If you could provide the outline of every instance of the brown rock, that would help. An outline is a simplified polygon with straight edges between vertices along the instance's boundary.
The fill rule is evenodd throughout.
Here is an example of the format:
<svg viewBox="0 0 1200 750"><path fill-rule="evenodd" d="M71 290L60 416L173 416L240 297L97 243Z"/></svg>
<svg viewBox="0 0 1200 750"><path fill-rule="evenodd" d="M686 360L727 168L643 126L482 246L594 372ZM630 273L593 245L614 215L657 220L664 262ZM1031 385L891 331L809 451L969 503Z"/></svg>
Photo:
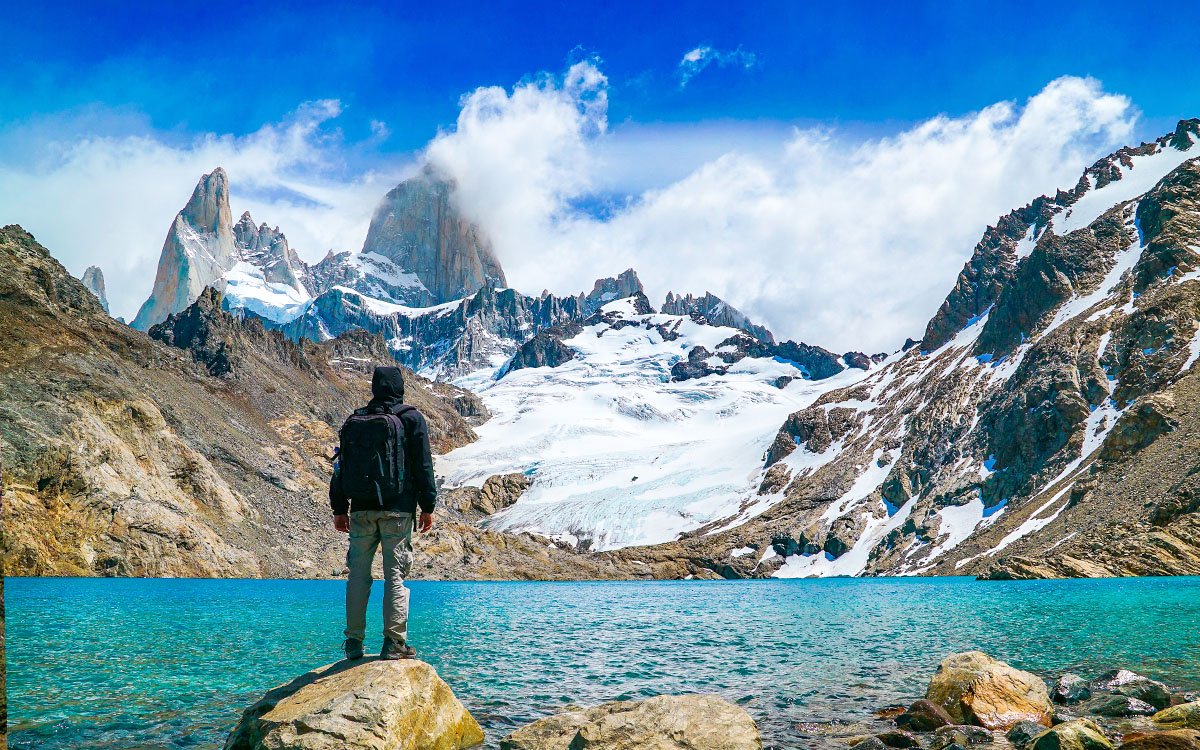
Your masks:
<svg viewBox="0 0 1200 750"><path fill-rule="evenodd" d="M431 666L416 660L388 661L374 660L362 662L344 661L322 667L268 692L262 699L245 710L242 719L225 743L225 750L455 750L477 746L485 739L481 728Z"/></svg>
<svg viewBox="0 0 1200 750"><path fill-rule="evenodd" d="M1016 669L981 652L973 651L950 656L943 660L931 681L925 698L942 707L957 723L975 724L992 730L1009 728L1022 720L1030 720L1049 727L1053 710L1044 682L1035 675Z"/></svg>

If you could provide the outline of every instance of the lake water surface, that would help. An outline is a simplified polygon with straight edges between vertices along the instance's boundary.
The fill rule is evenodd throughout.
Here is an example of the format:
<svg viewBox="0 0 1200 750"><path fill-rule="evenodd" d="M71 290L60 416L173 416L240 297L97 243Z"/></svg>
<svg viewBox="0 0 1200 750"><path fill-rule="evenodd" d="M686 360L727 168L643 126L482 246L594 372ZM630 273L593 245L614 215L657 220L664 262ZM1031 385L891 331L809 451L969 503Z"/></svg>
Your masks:
<svg viewBox="0 0 1200 750"><path fill-rule="evenodd" d="M410 635L422 658L434 665L488 732L489 747L512 728L567 706L671 693L716 692L744 707L758 722L768 748L840 747L830 734L846 734L878 708L919 698L939 660L948 653L976 648L1049 677L1068 669L1090 676L1113 667L1126 667L1188 689L1200 688L1200 578L1003 582L927 578L714 582L536 583L413 583ZM78 579L6 579L10 747L46 750L219 747L243 708L269 688L340 657L343 583L331 581ZM369 633L379 633L381 584L377 581ZM373 634L366 645L378 649L380 637Z"/></svg>

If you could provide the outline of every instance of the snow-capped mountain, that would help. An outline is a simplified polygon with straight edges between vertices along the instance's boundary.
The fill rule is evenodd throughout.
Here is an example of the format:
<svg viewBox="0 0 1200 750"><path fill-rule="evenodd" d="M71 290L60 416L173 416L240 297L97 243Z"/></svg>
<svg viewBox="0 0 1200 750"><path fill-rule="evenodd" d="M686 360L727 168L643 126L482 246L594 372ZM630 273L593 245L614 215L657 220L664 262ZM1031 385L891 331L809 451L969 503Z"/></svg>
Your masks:
<svg viewBox="0 0 1200 750"><path fill-rule="evenodd" d="M603 308L605 319L558 327L531 339L495 380L478 375L458 381L479 393L495 416L479 430L481 440L439 459L449 482L477 483L492 473L524 471L532 482L519 501L487 521L498 529L536 531L602 549L624 548L613 559L667 567L679 561L728 577L941 573L1017 577L1200 573L1200 369L1200 131L1200 121L1190 120L1160 140L1119 151L1090 167L1072 190L1037 199L990 226L921 340L877 363L847 355L819 380L772 381L799 368L782 362L787 344L755 351L753 337L741 334L741 358L722 359L729 327L681 324L679 341L666 340L663 323L692 319L653 313L626 300ZM770 440L763 433L791 404L797 404ZM840 370L851 359L871 369Z"/></svg>
<svg viewBox="0 0 1200 750"><path fill-rule="evenodd" d="M834 354L814 345L782 342L715 296L670 295L655 312L633 270L597 282L588 294L530 297L503 287L503 273L482 231L455 215L451 189L424 172L384 198L362 252L331 254L314 266L297 265L281 234L243 219L224 254L222 179L207 176L169 234L162 263L188 272L146 305L156 311L206 273L226 289L226 306L295 338L322 341L357 328L381 335L395 358L425 374L476 391L493 417L478 429L479 441L438 459L447 487L480 485L495 475L524 474L529 483L517 500L483 522L494 530L540 533L627 565L736 577L937 573L1019 577L1200 572L1200 369L1200 131L1200 121L1190 119L1159 140L1118 151L1088 168L1073 189L1038 198L989 226L922 337L892 355Z"/></svg>
<svg viewBox="0 0 1200 750"><path fill-rule="evenodd" d="M256 227L247 211L235 225L231 220L228 177L223 169L217 168L199 181L188 203L175 218L165 240L152 292L137 314L131 326L144 330L187 308L208 286L224 291L227 305L234 309L244 309L278 323L289 320L302 312L312 297L306 283L308 268L290 248L282 232L265 224Z"/></svg>
<svg viewBox="0 0 1200 750"><path fill-rule="evenodd" d="M223 169L218 168L211 173L202 177L185 207L177 214L167 234L160 257L152 292L135 317L132 326L143 331L166 318L170 314L183 310L195 300L205 288L218 282L239 260L235 246L228 197L228 177Z"/></svg>
<svg viewBox="0 0 1200 750"><path fill-rule="evenodd" d="M220 167L200 179L186 207L176 216L165 240L152 293L132 324L142 330L189 306L209 285L222 291L227 309L251 314L279 327L307 314L315 298L331 291L349 291L367 299L418 310L467 297L484 288L505 287L504 276L484 234L457 212L451 201L453 185L427 169L391 190L377 208L361 252L328 253L324 260L310 267L297 256L278 227L256 226L247 211L235 225L231 219L228 175Z"/></svg>
<svg viewBox="0 0 1200 750"><path fill-rule="evenodd" d="M1074 189L1014 211L988 230L919 345L885 363L851 387L833 391L786 420L768 458L765 485L781 488L787 499L742 532L757 534L755 575L781 576L938 573L1004 576L1122 575L1200 571L1200 517L1192 488L1199 379L1193 368L1200 351L1200 121L1191 120L1157 141L1118 152L1090 167Z"/></svg>
<svg viewBox="0 0 1200 750"><path fill-rule="evenodd" d="M790 413L813 402L820 394L857 381L868 373L851 367L825 380L805 380L802 365L783 359L738 328L710 323L701 316L654 313L640 294L605 303L594 316L562 332L561 344L572 354L555 365L503 369L501 377L483 370L455 382L482 396L493 418L477 430L480 440L439 458L437 468L449 485L480 484L491 475L523 471L532 483L516 503L488 520L489 527L507 531L530 531L592 550L665 542L719 519L763 509L781 498L756 496L764 456L778 423ZM694 378L679 369L699 350L713 372Z"/></svg>

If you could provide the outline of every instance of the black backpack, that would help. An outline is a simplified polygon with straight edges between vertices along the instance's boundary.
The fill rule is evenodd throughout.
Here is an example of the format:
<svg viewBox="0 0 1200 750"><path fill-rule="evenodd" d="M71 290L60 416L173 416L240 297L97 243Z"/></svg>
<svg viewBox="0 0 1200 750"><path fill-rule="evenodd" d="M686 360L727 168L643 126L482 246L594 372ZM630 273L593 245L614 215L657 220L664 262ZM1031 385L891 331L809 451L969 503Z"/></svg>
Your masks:
<svg viewBox="0 0 1200 750"><path fill-rule="evenodd" d="M340 432L340 466L342 487L346 496L352 500L375 501L381 505L400 496L404 484L405 474L405 429L399 415L414 407L403 405L394 411L359 409L346 420Z"/></svg>

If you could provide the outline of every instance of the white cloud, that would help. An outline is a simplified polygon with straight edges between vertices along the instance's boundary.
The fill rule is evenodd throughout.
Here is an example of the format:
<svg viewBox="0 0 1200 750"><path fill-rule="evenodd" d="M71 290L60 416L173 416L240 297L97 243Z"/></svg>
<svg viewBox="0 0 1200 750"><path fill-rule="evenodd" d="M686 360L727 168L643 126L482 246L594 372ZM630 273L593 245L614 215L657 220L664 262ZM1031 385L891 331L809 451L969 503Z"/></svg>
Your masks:
<svg viewBox="0 0 1200 750"><path fill-rule="evenodd" d="M715 292L782 335L837 349L895 349L907 335L917 337L949 289L986 225L1038 195L1073 185L1084 167L1129 139L1136 114L1125 97L1106 93L1095 80L1066 77L1054 81L1022 105L1003 101L962 117L937 116L891 137L852 144L828 130L794 130L771 153L732 151L710 161L670 185L642 193L614 215L601 219L571 209L599 184L596 158L605 129L602 110L586 100L603 102L603 77L589 70L592 89L544 80L512 90L482 89L466 97L456 131L441 134L429 148L429 157L451 169L462 188L461 203L492 235L511 284L532 294L545 287L562 294L586 288L594 278L635 266L656 304L667 291ZM651 149L640 154L653 161Z"/></svg>
<svg viewBox="0 0 1200 750"><path fill-rule="evenodd" d="M608 82L595 61L583 61L560 76L540 75L511 88L485 87L465 95L456 125L433 139L423 155L458 179L460 205L490 233L511 285L525 292L575 293L630 266L637 269L656 305L668 291L718 294L783 337L843 350L887 350L922 332L987 224L1038 195L1073 185L1084 166L1129 140L1136 114L1126 97L1105 93L1096 80L1061 77L1024 103L1001 102L964 116L938 116L886 138L856 140L832 130L693 124L685 127L608 125ZM304 258L360 247L373 209L384 193L413 168L412 158L382 157L376 147L385 124L360 144L345 144L333 123L342 111L337 101L308 103L283 121L242 137L209 135L180 144L163 135L110 136L39 145L40 158L18 166L0 164L0 219L25 225L76 275L93 262L104 268L115 314L131 318L151 286L164 234L201 174L222 165L230 174L234 215L248 208L256 220L279 225ZM579 208L616 189L619 193L604 214ZM348 164L367 159L376 167L366 173Z"/></svg>
<svg viewBox="0 0 1200 750"><path fill-rule="evenodd" d="M91 263L103 269L113 314L130 320L151 289L163 240L176 213L185 205L199 177L220 165L230 174L233 219L248 209L256 221L280 226L295 249L308 260L319 259L329 249L358 250L373 211L381 196L407 172L405 165L380 165L381 170L348 176L343 158L351 148L329 124L343 112L339 101L323 100L305 103L284 120L242 137L209 134L178 145L165 135L149 134L56 140L53 132L43 132L28 163L0 165L0 199L5 223L18 221L77 276ZM71 125L58 122L53 130L71 132Z"/></svg>
<svg viewBox="0 0 1200 750"><path fill-rule="evenodd" d="M690 80L712 64L716 64L720 67L736 66L748 70L753 68L757 63L756 54L742 50L741 46L733 50L719 50L707 45L701 45L685 53L677 65L677 69L680 80L680 88L685 87Z"/></svg>

